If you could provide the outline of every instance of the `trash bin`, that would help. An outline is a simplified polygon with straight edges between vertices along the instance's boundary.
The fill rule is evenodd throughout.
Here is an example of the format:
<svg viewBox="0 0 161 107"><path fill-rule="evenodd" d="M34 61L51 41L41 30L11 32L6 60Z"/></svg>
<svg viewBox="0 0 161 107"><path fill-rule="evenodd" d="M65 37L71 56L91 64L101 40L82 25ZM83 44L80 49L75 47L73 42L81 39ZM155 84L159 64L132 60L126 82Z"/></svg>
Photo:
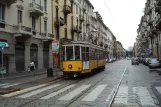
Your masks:
<svg viewBox="0 0 161 107"><path fill-rule="evenodd" d="M53 75L53 69L52 68L48 68L47 71L47 77L52 77Z"/></svg>

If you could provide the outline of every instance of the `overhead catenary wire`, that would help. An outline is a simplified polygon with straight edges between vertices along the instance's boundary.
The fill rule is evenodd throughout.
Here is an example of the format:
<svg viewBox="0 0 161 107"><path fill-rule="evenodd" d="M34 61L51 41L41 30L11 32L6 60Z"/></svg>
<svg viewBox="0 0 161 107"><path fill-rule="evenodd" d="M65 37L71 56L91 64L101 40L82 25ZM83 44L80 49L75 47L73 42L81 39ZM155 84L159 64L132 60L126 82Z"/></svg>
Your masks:
<svg viewBox="0 0 161 107"><path fill-rule="evenodd" d="M119 29L113 16L106 2L106 0L104 0L104 3L112 19L116 27L118 32L119 32Z"/></svg>

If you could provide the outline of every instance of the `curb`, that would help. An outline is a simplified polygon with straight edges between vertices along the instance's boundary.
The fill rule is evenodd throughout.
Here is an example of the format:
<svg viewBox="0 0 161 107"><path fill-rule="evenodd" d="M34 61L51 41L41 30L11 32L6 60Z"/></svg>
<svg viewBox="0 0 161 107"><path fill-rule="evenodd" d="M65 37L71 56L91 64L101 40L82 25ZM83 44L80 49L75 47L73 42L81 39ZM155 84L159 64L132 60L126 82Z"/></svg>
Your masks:
<svg viewBox="0 0 161 107"><path fill-rule="evenodd" d="M159 106L161 107L161 95L155 87L156 86L152 86L153 93L154 93L157 98L159 102Z"/></svg>
<svg viewBox="0 0 161 107"><path fill-rule="evenodd" d="M4 80L11 79L16 79L22 77L32 76L34 74L26 74L28 75L23 75L11 77L8 77L0 78L0 80ZM36 74L33 76L44 74L47 72L43 72L41 73Z"/></svg>
<svg viewBox="0 0 161 107"><path fill-rule="evenodd" d="M1 95L12 93L18 91L20 91L20 88L16 89L12 89L7 91L4 91L0 92L0 96Z"/></svg>

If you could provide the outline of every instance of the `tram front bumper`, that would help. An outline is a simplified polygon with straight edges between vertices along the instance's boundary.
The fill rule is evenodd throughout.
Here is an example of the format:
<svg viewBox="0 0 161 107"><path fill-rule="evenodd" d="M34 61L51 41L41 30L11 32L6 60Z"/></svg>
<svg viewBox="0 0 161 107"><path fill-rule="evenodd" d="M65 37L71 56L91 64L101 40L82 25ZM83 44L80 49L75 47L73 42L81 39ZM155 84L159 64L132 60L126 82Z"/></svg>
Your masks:
<svg viewBox="0 0 161 107"><path fill-rule="evenodd" d="M80 76L82 71L63 71L63 74L66 76L71 76L75 75L75 74L79 76L79 74Z"/></svg>

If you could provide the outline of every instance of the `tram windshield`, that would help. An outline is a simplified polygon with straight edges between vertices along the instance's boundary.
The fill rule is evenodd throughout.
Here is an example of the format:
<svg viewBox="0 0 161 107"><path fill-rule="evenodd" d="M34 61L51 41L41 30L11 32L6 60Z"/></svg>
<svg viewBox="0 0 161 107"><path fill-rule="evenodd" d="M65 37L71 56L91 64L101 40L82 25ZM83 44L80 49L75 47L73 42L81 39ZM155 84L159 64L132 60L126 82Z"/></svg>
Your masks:
<svg viewBox="0 0 161 107"><path fill-rule="evenodd" d="M74 60L73 50L73 46L67 46L66 49L66 59L69 60Z"/></svg>

